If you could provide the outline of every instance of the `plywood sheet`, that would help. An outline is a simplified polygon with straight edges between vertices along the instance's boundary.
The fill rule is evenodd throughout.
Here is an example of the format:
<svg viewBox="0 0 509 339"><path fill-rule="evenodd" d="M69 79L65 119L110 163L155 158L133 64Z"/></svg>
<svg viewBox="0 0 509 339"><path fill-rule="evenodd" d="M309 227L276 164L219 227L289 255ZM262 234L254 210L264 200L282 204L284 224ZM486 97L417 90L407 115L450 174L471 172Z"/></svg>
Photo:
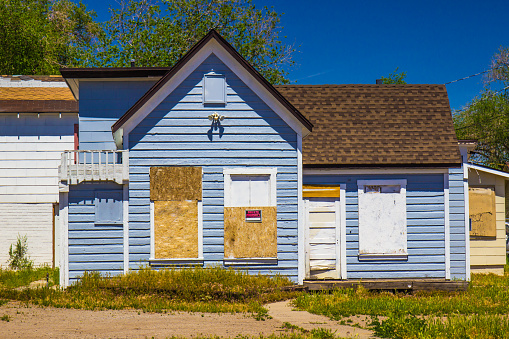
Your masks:
<svg viewBox="0 0 509 339"><path fill-rule="evenodd" d="M197 201L154 201L154 220L155 252L155 258L159 259L178 258L198 258L198 210Z"/></svg>
<svg viewBox="0 0 509 339"><path fill-rule="evenodd" d="M273 258L277 257L277 207L224 207L224 252L225 258ZM262 222L255 223L245 222L245 210L262 210Z"/></svg>
<svg viewBox="0 0 509 339"><path fill-rule="evenodd" d="M202 198L202 167L150 167L150 199L154 201L164 201L201 200Z"/></svg>
<svg viewBox="0 0 509 339"><path fill-rule="evenodd" d="M326 186L320 185L303 185L303 197L340 197L340 186L338 185L330 185Z"/></svg>
<svg viewBox="0 0 509 339"><path fill-rule="evenodd" d="M495 191L493 187L469 187L469 211L471 223L471 228L470 235L473 236L496 237L496 214L495 195Z"/></svg>

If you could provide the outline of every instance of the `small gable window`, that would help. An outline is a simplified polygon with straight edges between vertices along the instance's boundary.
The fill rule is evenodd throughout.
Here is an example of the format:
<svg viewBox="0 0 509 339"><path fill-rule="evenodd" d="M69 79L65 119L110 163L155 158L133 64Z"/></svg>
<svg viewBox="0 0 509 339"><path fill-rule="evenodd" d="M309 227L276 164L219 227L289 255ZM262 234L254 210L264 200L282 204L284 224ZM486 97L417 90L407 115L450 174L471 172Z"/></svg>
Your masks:
<svg viewBox="0 0 509 339"><path fill-rule="evenodd" d="M204 75L203 84L203 104L226 104L226 85L225 76L221 74L218 74L212 71Z"/></svg>

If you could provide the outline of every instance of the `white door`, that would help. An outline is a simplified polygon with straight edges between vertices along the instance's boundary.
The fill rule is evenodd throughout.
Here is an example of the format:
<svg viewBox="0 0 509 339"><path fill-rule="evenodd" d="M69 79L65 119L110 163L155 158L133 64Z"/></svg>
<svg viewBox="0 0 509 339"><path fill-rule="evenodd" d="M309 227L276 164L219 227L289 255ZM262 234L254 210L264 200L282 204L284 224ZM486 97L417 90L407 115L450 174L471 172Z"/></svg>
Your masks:
<svg viewBox="0 0 509 339"><path fill-rule="evenodd" d="M339 279L341 270L340 263L340 209L339 198L332 198L318 197L316 198L306 198L305 202L306 226L306 279Z"/></svg>

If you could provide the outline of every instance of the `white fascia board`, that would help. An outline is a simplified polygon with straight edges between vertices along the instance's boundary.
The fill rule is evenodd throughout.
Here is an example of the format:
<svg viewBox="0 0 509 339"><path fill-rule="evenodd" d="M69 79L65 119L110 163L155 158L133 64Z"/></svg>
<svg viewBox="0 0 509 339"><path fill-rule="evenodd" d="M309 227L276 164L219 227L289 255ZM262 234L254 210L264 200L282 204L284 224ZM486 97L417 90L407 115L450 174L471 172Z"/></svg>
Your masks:
<svg viewBox="0 0 509 339"><path fill-rule="evenodd" d="M353 175L376 174L396 174L400 175L409 174L441 174L448 173L448 169L444 168L429 168L431 169L423 168L372 168L368 169L303 169L303 175Z"/></svg>
<svg viewBox="0 0 509 339"><path fill-rule="evenodd" d="M507 179L508 181L509 179L509 173L501 171L480 166L473 164L468 163L466 164L465 164L469 171L471 169L478 171L481 171L487 173L499 176Z"/></svg>
<svg viewBox="0 0 509 339"><path fill-rule="evenodd" d="M274 175L274 177L277 173L277 168L257 167L242 167L238 168L224 168L223 170L223 174L226 175Z"/></svg>
<svg viewBox="0 0 509 339"><path fill-rule="evenodd" d="M309 131L280 103L237 61L215 40L211 40L186 63L165 85L142 106L122 127L124 130L123 134L128 134L170 94L203 62L212 54L216 55L224 64L228 67L275 112L295 131L299 134L307 135Z"/></svg>

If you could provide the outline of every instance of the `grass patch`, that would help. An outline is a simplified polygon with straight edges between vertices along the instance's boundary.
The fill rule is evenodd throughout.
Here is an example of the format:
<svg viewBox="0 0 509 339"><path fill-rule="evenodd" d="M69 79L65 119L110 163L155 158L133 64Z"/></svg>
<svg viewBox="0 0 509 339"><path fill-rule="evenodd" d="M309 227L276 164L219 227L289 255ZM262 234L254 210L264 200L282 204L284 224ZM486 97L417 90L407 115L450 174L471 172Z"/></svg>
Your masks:
<svg viewBox="0 0 509 339"><path fill-rule="evenodd" d="M340 320L344 317L360 314L379 316L386 316L397 314L430 315L441 316L451 314L509 314L509 275L502 276L488 275L472 275L472 281L468 291L450 292L437 291L425 292L418 292L412 295L403 293L381 292L372 292L360 287L356 289L340 289L327 293L302 294L296 299L295 304L298 308L317 314L325 315L335 320Z"/></svg>
<svg viewBox="0 0 509 339"><path fill-rule="evenodd" d="M7 315L2 315L4 316L0 317L0 320L3 321L9 322L10 321L10 317Z"/></svg>
<svg viewBox="0 0 509 339"><path fill-rule="evenodd" d="M37 305L69 308L90 309L137 309L153 312L182 311L220 313L231 312L251 312L258 320L263 320L268 317L266 309L262 307L264 303L288 299L296 296L297 292L283 291L282 287L294 284L288 279L280 276L272 277L257 275L250 275L245 272L215 267L213 268L171 269L158 271L146 268L123 275L111 277L103 277L96 273L87 273L75 284L64 290L40 289L19 291L12 289L6 289L0 290L0 297L33 303Z"/></svg>
<svg viewBox="0 0 509 339"><path fill-rule="evenodd" d="M509 338L509 275L500 276L492 275L474 274L468 290L455 292L434 291L430 292L418 292L414 294L369 291L361 287L355 289L340 289L327 293L300 294L295 301L295 306L313 313L327 316L335 320L340 320L345 317L363 314L372 316L371 328L375 331L376 336L390 338Z"/></svg>
<svg viewBox="0 0 509 339"><path fill-rule="evenodd" d="M19 270L0 270L0 288L8 288L10 289L28 285L32 282L37 280L46 279L47 274L49 274L50 282L50 286L58 284L59 278L59 273L58 269L53 269L46 266L41 267Z"/></svg>

